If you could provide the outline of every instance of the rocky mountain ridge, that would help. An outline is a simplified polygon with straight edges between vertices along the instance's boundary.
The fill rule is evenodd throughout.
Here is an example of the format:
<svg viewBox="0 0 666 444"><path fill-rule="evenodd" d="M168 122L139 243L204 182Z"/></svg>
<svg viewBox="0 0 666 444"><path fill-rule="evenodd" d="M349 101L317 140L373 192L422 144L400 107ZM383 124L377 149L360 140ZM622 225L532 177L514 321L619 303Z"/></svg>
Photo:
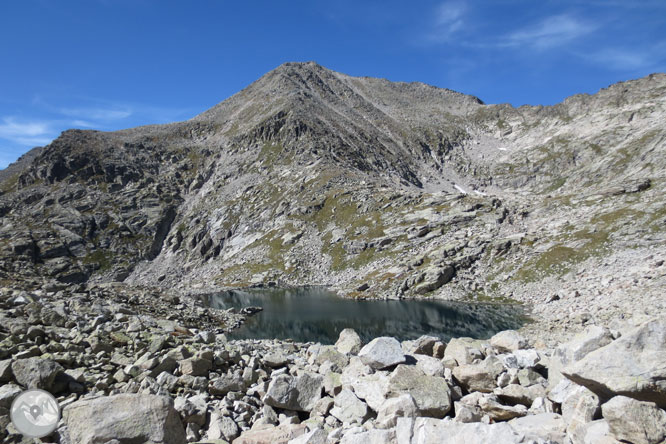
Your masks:
<svg viewBox="0 0 666 444"><path fill-rule="evenodd" d="M0 176L0 278L5 285L19 280L29 289L54 281L69 283L122 281L187 291L255 285L327 285L350 297L408 298L419 297L528 302L536 307L535 315L557 324L583 321L566 319L569 312L607 319L651 306L658 312L665 309L657 291L664 284L663 256L666 222L664 203L666 75L658 74L610 86L594 95L576 95L555 106L486 105L477 98L418 83L396 83L379 79L350 77L311 63L285 63L235 95L189 121L113 132L70 130ZM641 294L646 304L634 304L629 292Z"/></svg>

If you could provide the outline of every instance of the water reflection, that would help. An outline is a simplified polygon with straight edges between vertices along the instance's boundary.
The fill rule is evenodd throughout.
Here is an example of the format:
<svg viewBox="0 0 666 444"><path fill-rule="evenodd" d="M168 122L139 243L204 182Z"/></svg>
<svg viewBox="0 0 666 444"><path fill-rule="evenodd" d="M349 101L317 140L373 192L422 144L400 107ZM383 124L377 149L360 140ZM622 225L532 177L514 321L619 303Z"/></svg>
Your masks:
<svg viewBox="0 0 666 444"><path fill-rule="evenodd" d="M364 341L383 335L393 336L401 340L413 339L425 334L437 336L445 340L455 337L468 336L478 338L488 337L501 330L520 328L522 315L518 307L481 304L467 304L428 300L390 301L360 301L342 298L323 288L310 287L293 289L260 289L227 291L203 296L205 302L212 307L223 309L260 306L265 310L249 319L243 327L233 333L231 337L259 339L267 338L290 339L302 342L315 341L329 344L335 342L341 330L349 327L357 331Z"/></svg>

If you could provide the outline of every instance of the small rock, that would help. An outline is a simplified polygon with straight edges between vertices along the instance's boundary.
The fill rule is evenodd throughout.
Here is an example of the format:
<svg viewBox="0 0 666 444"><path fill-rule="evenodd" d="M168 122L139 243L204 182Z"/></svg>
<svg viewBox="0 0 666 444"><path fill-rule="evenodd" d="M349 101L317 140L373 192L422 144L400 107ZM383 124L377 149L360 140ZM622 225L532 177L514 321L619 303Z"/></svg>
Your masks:
<svg viewBox="0 0 666 444"><path fill-rule="evenodd" d="M230 417L222 415L219 411L215 410L211 415L207 436L208 439L225 439L230 442L239 436L240 430L235 421Z"/></svg>
<svg viewBox="0 0 666 444"><path fill-rule="evenodd" d="M207 376L212 367L212 362L208 360L199 358L191 358L180 361L180 369L181 373L185 375L200 376Z"/></svg>

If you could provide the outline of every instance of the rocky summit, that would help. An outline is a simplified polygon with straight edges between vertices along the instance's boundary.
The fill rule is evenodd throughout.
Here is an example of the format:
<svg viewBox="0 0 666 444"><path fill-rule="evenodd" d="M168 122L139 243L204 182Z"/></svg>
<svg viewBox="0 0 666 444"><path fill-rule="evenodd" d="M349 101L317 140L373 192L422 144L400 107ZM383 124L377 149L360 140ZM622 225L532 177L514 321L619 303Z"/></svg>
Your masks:
<svg viewBox="0 0 666 444"><path fill-rule="evenodd" d="M554 106L487 105L475 97L422 84L343 75L312 63L284 63L232 97L188 121L112 132L68 130L47 146L35 148L0 173L0 435L7 442L27 442L9 422L10 402L25 388L41 388L57 395L64 417L50 440L61 443L291 442L296 443L416 442L661 443L666 437L666 317L666 73L611 85L593 95L575 95ZM421 338L414 342L386 336L364 343L354 330L343 330L336 345L272 340L229 340L225 335L255 309L238 312L207 307L197 295L227 288L323 285L346 297L361 299L444 299L465 302L521 304L532 321L518 331L504 331L490 338Z"/></svg>

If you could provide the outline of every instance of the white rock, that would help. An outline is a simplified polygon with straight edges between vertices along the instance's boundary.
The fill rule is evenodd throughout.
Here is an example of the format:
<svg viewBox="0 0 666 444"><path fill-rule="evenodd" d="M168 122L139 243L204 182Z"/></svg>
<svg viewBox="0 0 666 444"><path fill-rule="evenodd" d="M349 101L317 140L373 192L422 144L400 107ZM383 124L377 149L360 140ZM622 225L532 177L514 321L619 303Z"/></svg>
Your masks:
<svg viewBox="0 0 666 444"><path fill-rule="evenodd" d="M405 362L405 356L402 351L401 345L395 338L389 337L380 337L374 339L360 350L359 356L364 365L368 365L374 369L382 369Z"/></svg>
<svg viewBox="0 0 666 444"><path fill-rule="evenodd" d="M361 349L362 343L360 336L351 328L346 328L341 331L338 339L335 345L338 352L345 354L350 354L357 355Z"/></svg>
<svg viewBox="0 0 666 444"><path fill-rule="evenodd" d="M392 373L389 380L389 392L392 394L400 394L407 393L412 396L418 409L419 415L440 418L444 417L448 413L451 408L451 392L445 379L440 377L426 375L417 367L405 365L399 365Z"/></svg>
<svg viewBox="0 0 666 444"><path fill-rule="evenodd" d="M231 441L239 436L240 431L238 425L229 417L222 414L219 410L215 410L211 414L207 436L208 439L224 439L228 441Z"/></svg>
<svg viewBox="0 0 666 444"><path fill-rule="evenodd" d="M339 444L391 444L395 443L395 431L391 430L371 429L372 430L357 432L359 431L352 430L344 434Z"/></svg>
<svg viewBox="0 0 666 444"><path fill-rule="evenodd" d="M571 440L572 444L620 444L620 442L610 435L609 425L606 420L601 419L573 428L569 427L567 431L569 439Z"/></svg>
<svg viewBox="0 0 666 444"><path fill-rule="evenodd" d="M506 423L489 424L477 423L461 423L430 418L417 418L413 426L412 443L425 444L487 444L494 443L511 444L523 442L523 436Z"/></svg>
<svg viewBox="0 0 666 444"><path fill-rule="evenodd" d="M288 444L326 444L328 435L322 428L317 427L313 429L309 432L294 439L288 441Z"/></svg>
<svg viewBox="0 0 666 444"><path fill-rule="evenodd" d="M490 340L490 345L501 353L508 353L527 348L528 342L523 336L516 331L512 330L507 330L495 334Z"/></svg>
<svg viewBox="0 0 666 444"><path fill-rule="evenodd" d="M559 443L565 444L567 440L567 436L565 430L566 425L561 415L554 413L542 413L535 415L531 415L519 418L512 419L509 423L516 432L524 435L526 439L542 442Z"/></svg>
<svg viewBox="0 0 666 444"><path fill-rule="evenodd" d="M182 444L186 441L185 432L178 413L174 408L172 400L167 397L138 394L121 394L77 401L64 409L63 414L63 419L68 428L71 441L80 444L90 444L103 443L115 440L122 442L151 442L155 444Z"/></svg>
<svg viewBox="0 0 666 444"><path fill-rule="evenodd" d="M483 359L483 355L480 350L482 342L471 338L453 338L448 342L444 355L445 358L454 358L458 365L469 364L473 363L477 359Z"/></svg>
<svg viewBox="0 0 666 444"><path fill-rule="evenodd" d="M566 423L576 426L591 422L595 417L599 411L600 401L598 396L583 386L576 386L573 390L569 392L561 406L562 415Z"/></svg>
<svg viewBox="0 0 666 444"><path fill-rule="evenodd" d="M616 396L601 406L603 418L608 422L610 433L617 439L621 441L628 441L635 444L654 444L661 443L666 436L666 411L659 409L655 403L638 401L625 396Z"/></svg>
<svg viewBox="0 0 666 444"><path fill-rule="evenodd" d="M392 428L396 426L398 418L407 417L417 417L418 410L413 397L409 394L403 394L397 397L387 399L382 405L378 412L377 419L377 428Z"/></svg>
<svg viewBox="0 0 666 444"><path fill-rule="evenodd" d="M297 377L283 374L272 379L270 383L266 394L263 399L264 403L270 406L290 410L309 412L319 400L322 396L323 384L323 377L317 374L305 372Z"/></svg>
<svg viewBox="0 0 666 444"><path fill-rule="evenodd" d="M422 370L426 375L432 376L445 377L445 368L440 359L429 356L421 354L416 354L412 356L416 361L416 366Z"/></svg>
<svg viewBox="0 0 666 444"><path fill-rule="evenodd" d="M368 417L370 413L367 404L359 399L350 389L343 388L339 394L334 398L334 406L329 413L345 424L357 423L362 424Z"/></svg>
<svg viewBox="0 0 666 444"><path fill-rule="evenodd" d="M666 390L663 385L666 378L666 316L648 322L633 330L607 345L589 353L582 359L566 367L561 371L567 378L586 387L604 399L617 395L628 396L638 400L654 402L662 408L666 408Z"/></svg>
<svg viewBox="0 0 666 444"><path fill-rule="evenodd" d="M378 411L388 395L389 391L389 377L387 373L383 372L379 372L374 374L357 378L349 384L353 389L356 396L365 401L372 410Z"/></svg>

